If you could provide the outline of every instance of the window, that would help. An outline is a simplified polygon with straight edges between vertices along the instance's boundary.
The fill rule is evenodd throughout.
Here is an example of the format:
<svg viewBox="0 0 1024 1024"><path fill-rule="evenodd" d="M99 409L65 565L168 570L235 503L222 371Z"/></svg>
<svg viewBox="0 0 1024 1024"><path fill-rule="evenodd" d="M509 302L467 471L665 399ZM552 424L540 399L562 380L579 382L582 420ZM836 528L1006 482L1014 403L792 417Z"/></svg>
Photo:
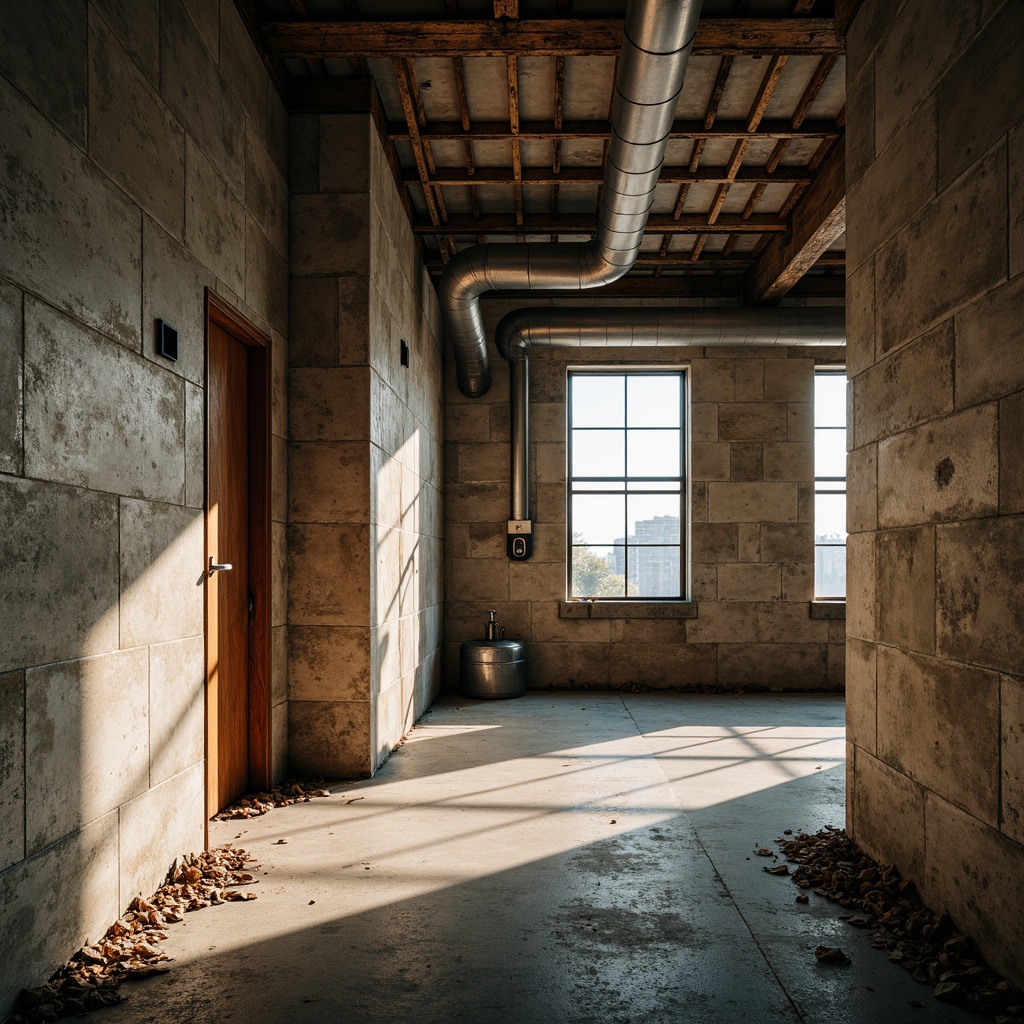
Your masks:
<svg viewBox="0 0 1024 1024"><path fill-rule="evenodd" d="M685 533L684 371L640 370L626 372L598 371L569 372L569 450L568 525L571 566L569 596L576 598L651 599L681 599L683 595L683 540Z"/></svg>
<svg viewBox="0 0 1024 1024"><path fill-rule="evenodd" d="M817 369L815 376L814 411L815 511L815 595L823 599L843 599L846 594L846 384L845 369Z"/></svg>

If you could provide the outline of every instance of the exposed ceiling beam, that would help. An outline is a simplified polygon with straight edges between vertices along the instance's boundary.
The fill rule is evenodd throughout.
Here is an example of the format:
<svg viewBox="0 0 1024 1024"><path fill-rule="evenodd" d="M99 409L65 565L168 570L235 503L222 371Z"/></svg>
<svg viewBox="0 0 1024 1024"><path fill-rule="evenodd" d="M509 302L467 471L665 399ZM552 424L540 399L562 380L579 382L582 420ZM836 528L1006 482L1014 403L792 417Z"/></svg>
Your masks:
<svg viewBox="0 0 1024 1024"><path fill-rule="evenodd" d="M558 130L562 130L563 115L565 57L561 56L555 58L553 89L553 126ZM551 167L552 175L556 176L560 173L561 165L561 140L553 140L552 145L552 156ZM558 181L553 181L551 191L551 209L554 216L558 217L559 207L559 191L560 185Z"/></svg>
<svg viewBox="0 0 1024 1024"><path fill-rule="evenodd" d="M690 250L664 252L641 252L633 264L633 268L662 268L669 271L687 269L697 271L725 271L742 272L751 268L753 264L753 256L749 252L740 256L726 256L721 252L702 252L698 261L693 261ZM845 253L841 252L833 253L829 252L815 263L815 269L841 269L845 267ZM441 260L432 259L426 265L430 273L439 272L444 268Z"/></svg>
<svg viewBox="0 0 1024 1024"><path fill-rule="evenodd" d="M522 120L517 134L520 139L607 139L609 128L607 120L577 121L564 121L559 128L552 122ZM476 122L470 131L465 131L459 121L433 121L423 126L419 133L421 138L432 140L506 141L512 138L509 123L504 121ZM805 121L799 129L794 129L789 121L763 120L755 132L749 133L750 139L820 139L835 140L843 135L834 121ZM703 121L678 120L672 124L669 139L729 139L747 136L746 123L742 121L718 121L710 128L705 127ZM409 140L408 128L402 122L391 122L388 135L393 142ZM294 91L301 97L302 91L300 87Z"/></svg>
<svg viewBox="0 0 1024 1024"><path fill-rule="evenodd" d="M733 179L729 175L729 166L703 166L694 174L684 167L663 167L659 176L659 184L686 183L718 183L728 181L739 183L808 183L813 180L813 175L803 167L783 167L773 174L765 167L739 167ZM434 183L442 185L510 185L516 181L514 167L475 167L471 173L466 168L437 166L431 177ZM599 167L569 167L562 165L558 174L545 167L522 167L521 180L524 185L599 184L603 179L603 170ZM408 167L405 172L406 183L416 183L421 180L414 169Z"/></svg>
<svg viewBox="0 0 1024 1024"><path fill-rule="evenodd" d="M593 235L595 224L593 215L562 215L556 219L549 214L525 214L522 225L517 224L515 216L501 215L484 215L480 219L452 216L444 225L436 225L426 218L418 217L413 224L414 231L419 234L532 234ZM705 214L684 214L678 220L670 215L656 215L648 218L646 233L696 234L704 232L727 234L735 232L752 233L785 233L788 225L774 215L753 216L747 219L738 214L721 215L712 226Z"/></svg>
<svg viewBox="0 0 1024 1024"><path fill-rule="evenodd" d="M506 64L509 100L509 117L512 140L512 154L514 181L514 192L517 223L521 224L523 220L523 196L521 179L522 171L519 131L520 124L518 58L510 55L506 60ZM497 17L502 0L495 0L495 13ZM515 11L519 10L516 2Z"/></svg>
<svg viewBox="0 0 1024 1024"><path fill-rule="evenodd" d="M270 56L300 58L480 57L542 55L616 55L621 51L623 23L620 19L426 20L391 21L265 21L259 26L264 45ZM698 55L752 55L844 53L844 43L837 37L835 20L828 18L702 18L699 22L693 52Z"/></svg>
<svg viewBox="0 0 1024 1024"><path fill-rule="evenodd" d="M408 75L411 62L393 58L392 65L406 118L418 174L431 222L436 228L442 220L442 208L437 201L438 197L431 182L426 156L429 151L428 145L421 142L418 132L417 119ZM447 232L439 232L442 256L445 260L454 251L454 244Z"/></svg>
<svg viewBox="0 0 1024 1024"><path fill-rule="evenodd" d="M583 301L588 305L599 304L603 299L640 298L729 298L739 302L742 297L742 276L738 274L728 275L692 274L684 276L640 276L630 275L587 294ZM845 277L814 276L805 278L789 293L793 297L818 298L841 298L845 296ZM573 298L564 291L535 290L531 291L504 291L494 294L495 301L520 300L535 303L550 299L558 299L560 305L574 305ZM480 297L485 304L490 299L486 292Z"/></svg>
<svg viewBox="0 0 1024 1024"><path fill-rule="evenodd" d="M748 275L747 294L751 304L774 301L786 295L804 274L841 235L845 229L845 147L838 146L824 164L819 174L791 213L785 234L772 239Z"/></svg>
<svg viewBox="0 0 1024 1024"><path fill-rule="evenodd" d="M720 58L719 66L706 109L704 120L704 127L707 131L713 127L724 90L735 58L731 55L725 55ZM676 220L681 216L693 181L698 170L699 164L707 139L701 138L694 141L687 170L692 177L681 181L673 211L673 216ZM660 248L663 253L667 252L671 241L671 234L664 234Z"/></svg>

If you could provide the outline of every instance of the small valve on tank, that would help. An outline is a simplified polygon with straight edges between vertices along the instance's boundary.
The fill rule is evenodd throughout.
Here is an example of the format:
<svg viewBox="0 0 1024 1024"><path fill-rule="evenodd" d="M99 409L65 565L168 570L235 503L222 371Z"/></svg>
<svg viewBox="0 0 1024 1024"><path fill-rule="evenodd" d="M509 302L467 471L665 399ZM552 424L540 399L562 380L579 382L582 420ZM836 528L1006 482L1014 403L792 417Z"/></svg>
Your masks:
<svg viewBox="0 0 1024 1024"><path fill-rule="evenodd" d="M503 634L504 630L500 628L496 620L496 610L488 610L489 618L485 624L485 639L491 641L499 639L499 630Z"/></svg>

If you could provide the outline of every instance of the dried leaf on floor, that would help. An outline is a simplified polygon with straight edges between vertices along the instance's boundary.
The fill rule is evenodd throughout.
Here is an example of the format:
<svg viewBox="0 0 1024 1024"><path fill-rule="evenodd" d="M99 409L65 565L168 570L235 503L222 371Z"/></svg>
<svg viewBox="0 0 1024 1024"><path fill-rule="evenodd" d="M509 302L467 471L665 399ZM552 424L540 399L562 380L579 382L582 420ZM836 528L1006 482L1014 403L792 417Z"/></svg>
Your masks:
<svg viewBox="0 0 1024 1024"><path fill-rule="evenodd" d="M1024 996L984 963L970 939L956 929L951 919L924 906L912 882L903 878L895 867L880 865L855 846L843 830L829 827L813 835L802 832L779 842L787 861L798 865L790 876L799 888L810 889L841 906L861 913L843 917L854 927L872 927L870 946L884 951L890 961L906 969L914 979L932 986L935 997L1009 1024L1024 1024Z"/></svg>
<svg viewBox="0 0 1024 1024"><path fill-rule="evenodd" d="M172 865L164 885L148 900L137 897L97 942L84 946L40 988L23 988L16 1003L14 1019L37 1024L84 1013L121 1002L123 997L116 990L121 982L166 973L170 968L157 966L170 958L155 945L168 937L163 928L166 924L181 922L183 913L227 899L244 900L255 899L257 894L233 888L224 893L222 887L252 885L257 879L243 868L253 863L246 851L229 846L182 857Z"/></svg>
<svg viewBox="0 0 1024 1024"><path fill-rule="evenodd" d="M852 962L841 949L837 947L818 946L815 951L815 957L821 963L841 966L847 966Z"/></svg>
<svg viewBox="0 0 1024 1024"><path fill-rule="evenodd" d="M302 781L298 780L274 788L269 792L262 792L246 796L214 816L214 820L229 820L249 818L265 814L273 808L287 806L302 802L310 802L313 798L330 796L329 791L324 787L323 780Z"/></svg>

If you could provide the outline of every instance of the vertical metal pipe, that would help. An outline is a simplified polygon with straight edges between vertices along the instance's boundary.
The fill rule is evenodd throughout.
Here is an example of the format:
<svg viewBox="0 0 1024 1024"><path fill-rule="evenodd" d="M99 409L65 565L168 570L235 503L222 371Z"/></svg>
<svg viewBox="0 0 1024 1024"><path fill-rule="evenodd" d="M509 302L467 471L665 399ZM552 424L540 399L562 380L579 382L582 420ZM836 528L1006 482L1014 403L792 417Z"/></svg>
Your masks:
<svg viewBox="0 0 1024 1024"><path fill-rule="evenodd" d="M515 351L515 358L510 362L511 440L511 467L512 477L511 500L511 519L524 521L530 519L529 446L529 426L528 405L529 397L528 374L528 359L525 347L517 347Z"/></svg>

